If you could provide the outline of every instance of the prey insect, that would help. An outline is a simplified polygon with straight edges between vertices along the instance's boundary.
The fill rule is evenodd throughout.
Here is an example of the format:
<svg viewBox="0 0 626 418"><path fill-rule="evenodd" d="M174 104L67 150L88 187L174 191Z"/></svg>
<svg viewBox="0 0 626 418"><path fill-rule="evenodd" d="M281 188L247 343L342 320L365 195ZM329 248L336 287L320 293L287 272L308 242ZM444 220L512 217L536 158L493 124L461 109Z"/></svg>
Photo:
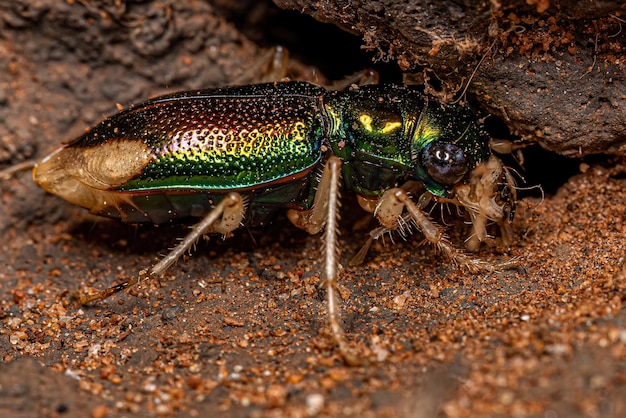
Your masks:
<svg viewBox="0 0 626 418"><path fill-rule="evenodd" d="M339 245L337 241L340 190L354 192L359 205L378 219L381 226L370 233L370 241L411 224L457 265L472 272L493 271L508 266L508 262L494 265L472 257L452 244L441 226L431 219L425 209L431 202L450 203L468 210L473 227L471 247L485 239L487 222L493 221L505 230L514 213L515 183L498 158L491 154L489 138L473 115L463 106L438 104L421 93L417 88L388 85L353 86L343 91L330 91L307 82L281 82L177 93L156 98L123 111L107 119L83 135L37 162L33 169L34 180L41 188L93 213L131 223L149 222L160 224L177 219L200 218L188 235L158 263L122 284L79 299L81 304L103 299L142 280L161 275L204 234L229 234L241 226L262 226L272 221L277 212L286 210L289 221L312 234L323 232L323 265L320 278L327 295L328 324L341 355L349 362L357 362L342 330L337 295ZM356 259L362 260L369 243Z"/></svg>

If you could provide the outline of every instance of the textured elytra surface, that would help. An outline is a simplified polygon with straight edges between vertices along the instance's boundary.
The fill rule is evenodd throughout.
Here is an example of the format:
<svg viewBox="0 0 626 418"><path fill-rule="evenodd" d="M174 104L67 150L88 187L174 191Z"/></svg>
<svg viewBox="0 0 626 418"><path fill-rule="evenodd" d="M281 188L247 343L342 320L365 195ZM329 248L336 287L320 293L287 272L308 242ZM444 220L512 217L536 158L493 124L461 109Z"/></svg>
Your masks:
<svg viewBox="0 0 626 418"><path fill-rule="evenodd" d="M521 202L513 226L516 239L511 248L486 247L477 255L491 262L518 256L524 271L472 276L454 268L430 247L418 245L422 238L374 249L364 266L351 268L346 263L363 242L365 232L353 232L349 214L361 215L349 195L343 205L341 289L344 327L356 346L371 349L381 362L366 368L345 368L333 353L324 324L324 303L317 290L320 240L282 225L240 234L228 240L210 239L162 279L90 308L75 309L68 293L90 287L101 289L150 265L188 229L184 226L136 228L93 217L37 189L27 174L0 184L0 324L1 416L153 416L157 414L251 416L323 415L441 416L624 416L626 367L624 246L626 202L624 177L593 167L542 202ZM154 1L136 4L106 3L99 11L79 2L2 2L0 72L0 158L3 167L32 156L41 155L117 110L114 103L133 104L165 91L202 87L214 83L224 85L259 56L257 48L205 2L180 1L168 8ZM193 32L193 37L167 37L176 47L149 57L136 53L128 33L139 28L145 36L159 25L127 25L130 19L155 18L162 12L176 23L174 33ZM448 230L459 244L465 237L462 223L451 223ZM86 32L93 41L82 43Z"/></svg>
<svg viewBox="0 0 626 418"><path fill-rule="evenodd" d="M321 92L313 85L283 83L278 88L267 84L253 87L235 87L228 89L194 91L173 97L158 98L114 116L98 126L72 144L70 148L90 149L114 140L143 142L147 145L151 159L139 175L130 182L110 186L124 191L156 189L160 187L179 188L203 188L207 190L234 190L250 188L260 183L266 183L307 170L320 159L319 140L322 122L317 103Z"/></svg>

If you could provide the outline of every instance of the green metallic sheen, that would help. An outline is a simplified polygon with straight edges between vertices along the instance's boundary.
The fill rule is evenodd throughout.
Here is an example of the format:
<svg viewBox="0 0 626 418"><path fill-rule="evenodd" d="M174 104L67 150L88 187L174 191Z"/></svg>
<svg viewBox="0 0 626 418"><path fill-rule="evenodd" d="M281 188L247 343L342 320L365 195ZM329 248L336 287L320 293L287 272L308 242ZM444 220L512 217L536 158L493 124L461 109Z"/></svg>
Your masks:
<svg viewBox="0 0 626 418"><path fill-rule="evenodd" d="M428 190L436 196L447 197L452 189L431 180L418 158L426 146L436 141L454 143L464 150L470 170L478 163L489 158L488 137L480 128L467 108L460 106L446 106L430 100L417 89L409 87L382 85L372 85L340 92L331 92L325 105L333 123L330 135L333 153L342 159L344 178L347 188L367 197L378 197L393 184L400 184L412 178L421 181Z"/></svg>
<svg viewBox="0 0 626 418"><path fill-rule="evenodd" d="M71 148L99 147L109 142L142 141L148 154L145 168L129 174L127 181L108 190L114 193L126 194L129 207L109 207L104 215L132 222L150 221L160 223L185 216L203 216L226 192L235 191L246 195L249 205L245 221L246 225L262 225L270 221L276 212L285 208L307 209L311 207L325 153L334 154L342 160L344 188L370 198L381 196L384 191L412 180L420 181L434 196L450 197L455 185L436 182L424 166L424 150L434 144L454 144L463 160L460 173L468 172L490 156L488 138L464 106L445 106L427 98L416 88L386 85L356 87L345 91L329 91L306 82L281 82L276 83L185 92L160 97L130 108L109 118L67 146Z"/></svg>
<svg viewBox="0 0 626 418"><path fill-rule="evenodd" d="M204 191L218 190L235 191L253 188L301 173L314 167L321 158L322 119L318 111L318 98L323 90L310 84L302 83L280 83L275 86L271 84L199 91L161 97L118 114L92 130L72 146L93 146L111 139L143 141L152 151L152 160L139 176L117 189L125 192L171 189L196 189Z"/></svg>

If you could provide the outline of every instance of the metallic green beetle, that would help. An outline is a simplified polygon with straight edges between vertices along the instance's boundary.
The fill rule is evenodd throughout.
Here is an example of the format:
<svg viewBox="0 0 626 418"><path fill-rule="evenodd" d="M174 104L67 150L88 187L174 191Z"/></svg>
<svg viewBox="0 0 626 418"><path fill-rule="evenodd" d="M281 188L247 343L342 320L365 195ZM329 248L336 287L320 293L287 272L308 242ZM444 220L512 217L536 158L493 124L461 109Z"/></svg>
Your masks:
<svg viewBox="0 0 626 418"><path fill-rule="evenodd" d="M377 218L382 226L371 233L372 239L413 222L429 242L433 243L456 263L472 271L497 269L501 266L474 259L451 244L441 228L423 210L429 201L452 203L468 210L474 227L473 240L479 243L486 235L485 224L489 219L503 225L511 219L515 200L514 183L505 167L490 151L488 137L465 107L445 105L430 100L415 88L385 85L356 86L344 91L330 91L306 82L273 83L178 93L153 99L106 119L91 130L37 163L32 173L38 186L94 213L132 223L143 222L164 223L176 218L201 217L189 235L156 265L123 284L80 300L84 303L100 299L138 282L141 278L163 274L204 233L228 234L240 226L261 226L271 221L278 210L286 210L291 223L311 233L325 232L325 250L322 280L327 290L329 324L343 357L352 358L339 321L336 300L338 199L340 186L355 193L361 206ZM411 200L410 194L422 193L418 201Z"/></svg>

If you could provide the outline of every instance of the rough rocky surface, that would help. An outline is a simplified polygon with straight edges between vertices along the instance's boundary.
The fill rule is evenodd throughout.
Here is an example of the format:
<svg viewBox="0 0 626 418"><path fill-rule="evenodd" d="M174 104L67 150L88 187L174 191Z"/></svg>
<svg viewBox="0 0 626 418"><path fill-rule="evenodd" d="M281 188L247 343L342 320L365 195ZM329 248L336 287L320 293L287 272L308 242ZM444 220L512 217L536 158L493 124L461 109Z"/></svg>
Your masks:
<svg viewBox="0 0 626 418"><path fill-rule="evenodd" d="M623 417L626 413L626 279L624 241L626 230L626 180L618 161L581 162L581 172L543 200L529 197L520 203L513 227L516 239L509 248L495 240L476 255L491 262L517 257L521 270L472 275L459 270L416 235L407 242L375 247L363 266L343 268L340 276L344 327L354 348L373 353L374 363L367 367L346 367L334 351L326 328L324 296L318 291L320 236L309 236L281 222L265 230L240 231L227 241L212 237L159 281L152 281L90 307L74 307L71 293L107 287L144 269L187 231L184 225L134 227L94 217L36 188L28 173L0 182L0 415L21 417L188 416L348 416L419 417L512 416ZM117 108L163 92L232 83L265 53L257 44L302 36L300 16L283 13L262 2L99 2L37 1L0 1L0 168L47 153L62 141L70 139ZM352 196L345 195L341 239L342 261L360 249L365 232L351 229L361 215ZM597 19L612 25L608 35L618 34L620 18L610 2L594 2L606 8L593 14L562 8L562 19ZM539 93L536 127L526 132L508 107L510 126L528 136L557 120ZM478 75L472 88L483 105L490 86L508 79L491 68ZM448 230L459 245L468 231L461 221L450 218ZM326 42L329 69L348 59ZM291 74L320 80L318 71L304 65L294 66ZM563 174L560 167L548 162L543 182ZM326 56L313 47L296 50L297 57ZM582 85L596 76L594 72L568 81ZM340 33L328 27L332 41L345 47ZM621 153L616 136L604 151ZM495 55L480 66L502 59L515 67L509 57ZM537 5L523 10L545 20ZM399 23L379 11L379 22ZM586 133L591 141L604 141L595 131ZM320 40L327 29L314 25ZM524 89L515 98L523 108ZM557 64L530 60L532 66ZM567 153L577 146L570 143L561 151ZM371 8L384 2L362 2ZM524 169L534 172L530 159Z"/></svg>

